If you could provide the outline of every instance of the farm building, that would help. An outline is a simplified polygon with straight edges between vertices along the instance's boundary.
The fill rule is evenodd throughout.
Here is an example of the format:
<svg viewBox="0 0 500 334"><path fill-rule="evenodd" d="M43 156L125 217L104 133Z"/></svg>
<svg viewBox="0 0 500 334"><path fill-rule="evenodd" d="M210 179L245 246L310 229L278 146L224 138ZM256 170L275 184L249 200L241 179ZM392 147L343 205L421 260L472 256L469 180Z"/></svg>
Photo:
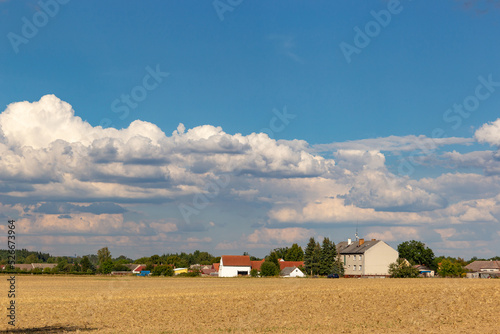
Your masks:
<svg viewBox="0 0 500 334"><path fill-rule="evenodd" d="M251 269L255 269L259 271L260 271L262 263L266 260L262 259L264 260L256 261L251 261Z"/></svg>
<svg viewBox="0 0 500 334"><path fill-rule="evenodd" d="M175 268L174 271L174 275L178 275L182 273L188 273L188 268Z"/></svg>
<svg viewBox="0 0 500 334"><path fill-rule="evenodd" d="M424 265L415 265L414 268L418 269L420 278L421 277L434 277L435 273L434 270L433 270L428 267Z"/></svg>
<svg viewBox="0 0 500 334"><path fill-rule="evenodd" d="M249 275L251 268L251 262L249 256L239 256L223 255L221 258L219 268L219 277L232 277Z"/></svg>
<svg viewBox="0 0 500 334"><path fill-rule="evenodd" d="M286 268L301 267L301 266L304 267L304 261L289 261L279 260L280 270L282 270Z"/></svg>
<svg viewBox="0 0 500 334"><path fill-rule="evenodd" d="M470 272L466 274L468 278L483 278L496 277L500 277L500 261L475 261L463 267Z"/></svg>
<svg viewBox="0 0 500 334"><path fill-rule="evenodd" d="M51 268L51 269L57 266L57 264L53 263L32 263L30 264L14 264L14 268L23 270L28 271L30 271L37 268L40 269ZM3 271L5 268L5 266L3 266L2 269Z"/></svg>
<svg viewBox="0 0 500 334"><path fill-rule="evenodd" d="M337 252L340 259L344 265L344 275L347 277L363 277L367 276L376 277L384 277L389 276L388 269L389 269L389 265L397 260L399 255L397 251L383 241L374 239L367 241L360 239L354 242L349 239L348 240L337 244Z"/></svg>
<svg viewBox="0 0 500 334"><path fill-rule="evenodd" d="M145 270L146 266L147 265L135 265L135 268L131 269L133 274L138 274L142 271Z"/></svg>
<svg viewBox="0 0 500 334"><path fill-rule="evenodd" d="M305 275L299 268L295 267L286 267L280 272L280 276L285 277L305 277Z"/></svg>
<svg viewBox="0 0 500 334"><path fill-rule="evenodd" d="M213 276L218 276L220 263L213 263L212 266L213 272L210 274Z"/></svg>

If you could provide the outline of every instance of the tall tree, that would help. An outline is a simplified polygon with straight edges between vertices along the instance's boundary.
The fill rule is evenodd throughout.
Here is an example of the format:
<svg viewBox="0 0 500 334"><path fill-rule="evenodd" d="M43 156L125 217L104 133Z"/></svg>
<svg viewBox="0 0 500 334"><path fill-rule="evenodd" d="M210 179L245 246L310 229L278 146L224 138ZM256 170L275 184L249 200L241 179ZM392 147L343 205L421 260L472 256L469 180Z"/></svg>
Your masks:
<svg viewBox="0 0 500 334"><path fill-rule="evenodd" d="M275 264L279 271L280 266L279 261L279 257L276 251L271 251L271 253L267 256L265 260L269 262L271 262Z"/></svg>
<svg viewBox="0 0 500 334"><path fill-rule="evenodd" d="M430 248L426 247L424 243L414 240L409 241L402 242L398 247L399 257L408 260L413 266L418 264L433 267L434 257L434 253Z"/></svg>
<svg viewBox="0 0 500 334"><path fill-rule="evenodd" d="M320 268L319 275L327 275L332 273L334 264L336 260L336 254L337 256L336 248L334 242L329 240L329 238L324 238L321 249L320 260Z"/></svg>
<svg viewBox="0 0 500 334"><path fill-rule="evenodd" d="M282 247L280 248L275 248L274 251L279 259L287 260L286 259L286 255L288 251L288 247Z"/></svg>
<svg viewBox="0 0 500 334"><path fill-rule="evenodd" d="M307 245L305 252L304 258L304 262L305 268L308 274L314 275L319 273L320 262L321 252L321 247L319 243L318 244L312 236Z"/></svg>
<svg viewBox="0 0 500 334"><path fill-rule="evenodd" d="M284 259L287 261L303 261L304 257L304 252L302 248L296 243L294 243L287 251Z"/></svg>
<svg viewBox="0 0 500 334"><path fill-rule="evenodd" d="M108 247L104 247L100 249L99 249L97 253L98 259L99 264L101 265L105 262L109 260L110 261L112 260L110 251L109 251Z"/></svg>

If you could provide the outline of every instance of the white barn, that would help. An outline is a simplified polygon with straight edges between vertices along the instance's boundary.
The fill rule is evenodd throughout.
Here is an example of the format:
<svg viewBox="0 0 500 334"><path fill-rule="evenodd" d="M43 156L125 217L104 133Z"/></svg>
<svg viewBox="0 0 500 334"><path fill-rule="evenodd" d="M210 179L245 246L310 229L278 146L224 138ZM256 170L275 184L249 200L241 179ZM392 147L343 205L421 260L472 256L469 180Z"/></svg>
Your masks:
<svg viewBox="0 0 500 334"><path fill-rule="evenodd" d="M251 266L250 256L240 256L222 255L220 262L218 276L221 277L230 277L245 276L250 274Z"/></svg>

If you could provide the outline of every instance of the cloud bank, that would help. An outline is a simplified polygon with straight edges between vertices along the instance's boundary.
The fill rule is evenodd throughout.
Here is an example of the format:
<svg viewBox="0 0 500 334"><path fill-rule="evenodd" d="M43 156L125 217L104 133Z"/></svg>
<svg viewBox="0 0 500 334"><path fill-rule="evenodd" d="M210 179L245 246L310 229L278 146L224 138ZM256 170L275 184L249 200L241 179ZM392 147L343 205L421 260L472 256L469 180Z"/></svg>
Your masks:
<svg viewBox="0 0 500 334"><path fill-rule="evenodd" d="M173 247L197 247L221 251L245 247L266 249L307 239L311 235L326 235L327 229L356 223L366 226L366 234L396 241L411 238L407 231L416 237L427 237L446 251L454 240L464 241L464 230L471 231L471 238L478 238L482 228L483 240L499 232L499 155L496 151L448 152L442 149L449 145L472 145L476 141L498 147L500 143L500 120L485 125L476 131L474 138L447 138L433 139L422 136L391 137L311 146L304 140L274 140L264 133L228 134L222 128L208 125L187 129L181 123L169 136L155 124L135 119L125 130L93 126L78 116L69 104L52 95L45 95L39 101L11 103L0 115L0 202L3 216L19 219L32 246L55 250L63 235L83 249L88 245L110 244L123 250L140 242L148 243L142 250L149 255L165 248L166 242ZM432 153L420 157L423 164L447 170L436 177L413 178L395 174L386 153L409 152L431 146ZM191 210L191 221L185 221L178 208L183 206Z"/></svg>

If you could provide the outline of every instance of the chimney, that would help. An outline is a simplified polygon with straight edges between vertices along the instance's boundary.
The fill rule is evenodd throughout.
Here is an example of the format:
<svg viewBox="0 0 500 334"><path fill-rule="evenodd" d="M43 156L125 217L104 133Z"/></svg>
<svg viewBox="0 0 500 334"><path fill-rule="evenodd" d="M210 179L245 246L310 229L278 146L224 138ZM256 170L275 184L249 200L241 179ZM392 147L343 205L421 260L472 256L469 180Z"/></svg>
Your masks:
<svg viewBox="0 0 500 334"><path fill-rule="evenodd" d="M351 245L352 241L350 238L347 240L348 245Z"/></svg>
<svg viewBox="0 0 500 334"><path fill-rule="evenodd" d="M360 246L364 244L364 239L362 238L360 239L359 240L359 244Z"/></svg>

